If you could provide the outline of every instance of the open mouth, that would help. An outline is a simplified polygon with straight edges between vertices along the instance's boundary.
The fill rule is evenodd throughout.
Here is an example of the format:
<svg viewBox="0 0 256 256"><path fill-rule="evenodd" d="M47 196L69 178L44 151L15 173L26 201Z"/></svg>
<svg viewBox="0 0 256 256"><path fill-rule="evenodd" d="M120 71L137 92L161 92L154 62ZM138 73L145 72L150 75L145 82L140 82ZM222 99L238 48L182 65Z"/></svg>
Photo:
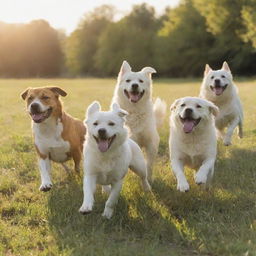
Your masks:
<svg viewBox="0 0 256 256"><path fill-rule="evenodd" d="M30 113L31 117L35 123L40 123L42 122L50 116L52 112L52 108L50 106L50 108L43 112L35 113Z"/></svg>
<svg viewBox="0 0 256 256"><path fill-rule="evenodd" d="M113 142L116 136L116 135L111 136L113 137L106 138L102 138L94 136L93 136L96 141L97 145L98 143L98 148L102 153L107 151L109 149Z"/></svg>
<svg viewBox="0 0 256 256"><path fill-rule="evenodd" d="M220 96L224 91L228 85L227 83L225 86L218 86L220 85L216 86L217 85L213 86L210 86L211 90L215 93L216 96Z"/></svg>
<svg viewBox="0 0 256 256"><path fill-rule="evenodd" d="M135 91L127 91L125 88L124 93L127 97L132 103L137 103L143 96L145 92L145 90L141 91L143 92Z"/></svg>
<svg viewBox="0 0 256 256"><path fill-rule="evenodd" d="M196 119L190 118L192 117L188 117L182 118L180 115L180 119L183 125L183 131L186 133L191 133L194 129L199 123L201 120L201 118Z"/></svg>

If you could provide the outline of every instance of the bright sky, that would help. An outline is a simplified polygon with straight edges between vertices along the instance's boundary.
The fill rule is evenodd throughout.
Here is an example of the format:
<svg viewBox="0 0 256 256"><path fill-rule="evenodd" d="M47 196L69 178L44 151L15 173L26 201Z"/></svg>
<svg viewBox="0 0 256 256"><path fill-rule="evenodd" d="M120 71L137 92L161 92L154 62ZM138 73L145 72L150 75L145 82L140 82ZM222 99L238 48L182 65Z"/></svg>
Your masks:
<svg viewBox="0 0 256 256"><path fill-rule="evenodd" d="M115 6L119 14L125 14L131 10L132 5L141 3L146 2L150 5L154 6L156 10L159 15L164 10L166 6L176 6L179 0L113 0L0 0L0 21L8 23L27 23L35 19L44 19L48 21L54 28L60 28L65 29L67 33L72 32L77 26L80 20L86 12L93 10L94 8L103 4L110 4Z"/></svg>

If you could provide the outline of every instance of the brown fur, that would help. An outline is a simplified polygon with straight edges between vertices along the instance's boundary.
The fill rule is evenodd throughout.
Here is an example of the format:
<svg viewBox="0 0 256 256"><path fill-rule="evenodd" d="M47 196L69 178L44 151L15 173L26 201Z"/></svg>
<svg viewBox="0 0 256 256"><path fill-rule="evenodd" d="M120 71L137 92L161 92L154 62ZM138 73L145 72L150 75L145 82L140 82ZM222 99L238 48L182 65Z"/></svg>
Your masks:
<svg viewBox="0 0 256 256"><path fill-rule="evenodd" d="M62 103L58 95L65 96L68 94L65 91L58 87L40 87L36 88L29 88L20 95L27 103L27 107L33 100L36 96L44 105L52 107L53 110L51 115L55 117L56 119L56 122L59 117L63 125L63 129L62 136L63 140L70 142L70 152L67 153L73 158L75 165L75 170L79 172L79 165L82 157L82 153L84 140L86 129L82 121L74 118L68 114L63 111L62 107ZM36 145L36 150L39 157L44 159L48 157L41 153Z"/></svg>
<svg viewBox="0 0 256 256"><path fill-rule="evenodd" d="M61 120L63 124L63 128L62 137L64 140L69 141L71 149L70 152L75 164L75 170L79 172L79 164L81 160L82 156L83 147L84 139L86 131L84 124L80 120L72 118L71 116L64 112L62 112L62 115Z"/></svg>

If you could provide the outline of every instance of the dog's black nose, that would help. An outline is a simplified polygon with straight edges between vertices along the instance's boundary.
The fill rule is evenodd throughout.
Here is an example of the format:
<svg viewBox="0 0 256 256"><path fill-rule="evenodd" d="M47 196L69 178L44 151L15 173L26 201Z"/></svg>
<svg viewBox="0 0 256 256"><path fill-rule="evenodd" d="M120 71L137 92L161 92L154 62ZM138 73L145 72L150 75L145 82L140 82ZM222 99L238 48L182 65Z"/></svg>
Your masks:
<svg viewBox="0 0 256 256"><path fill-rule="evenodd" d="M40 107L38 103L32 103L31 106L31 112L34 113L40 113Z"/></svg>
<svg viewBox="0 0 256 256"><path fill-rule="evenodd" d="M133 84L132 85L132 90L137 90L139 86L139 85L135 83Z"/></svg>
<svg viewBox="0 0 256 256"><path fill-rule="evenodd" d="M99 137L106 137L106 129L102 128L98 130Z"/></svg>
<svg viewBox="0 0 256 256"><path fill-rule="evenodd" d="M187 108L185 111L186 116L190 116L193 112L194 111L190 108Z"/></svg>
<svg viewBox="0 0 256 256"><path fill-rule="evenodd" d="M220 81L221 83L220 79L215 79L215 84L216 86L220 86Z"/></svg>

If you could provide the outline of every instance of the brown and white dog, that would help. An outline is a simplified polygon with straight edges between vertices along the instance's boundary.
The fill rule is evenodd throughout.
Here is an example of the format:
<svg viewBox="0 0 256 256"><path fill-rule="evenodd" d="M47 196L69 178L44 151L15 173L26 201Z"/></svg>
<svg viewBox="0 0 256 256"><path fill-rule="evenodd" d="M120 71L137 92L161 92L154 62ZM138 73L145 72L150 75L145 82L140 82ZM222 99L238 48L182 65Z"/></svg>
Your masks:
<svg viewBox="0 0 256 256"><path fill-rule="evenodd" d="M51 160L59 163L63 163L71 158L73 158L75 165L75 170L79 173L79 165L82 155L83 145L86 129L82 121L79 120L72 117L63 111L62 107L62 103L58 97L68 95L65 91L58 87L39 87L37 88L27 88L21 95L22 99L27 101L27 110L33 120L32 125L35 147L39 157L39 165L41 177L41 182L40 191L47 191L51 189L52 185L50 176Z"/></svg>

